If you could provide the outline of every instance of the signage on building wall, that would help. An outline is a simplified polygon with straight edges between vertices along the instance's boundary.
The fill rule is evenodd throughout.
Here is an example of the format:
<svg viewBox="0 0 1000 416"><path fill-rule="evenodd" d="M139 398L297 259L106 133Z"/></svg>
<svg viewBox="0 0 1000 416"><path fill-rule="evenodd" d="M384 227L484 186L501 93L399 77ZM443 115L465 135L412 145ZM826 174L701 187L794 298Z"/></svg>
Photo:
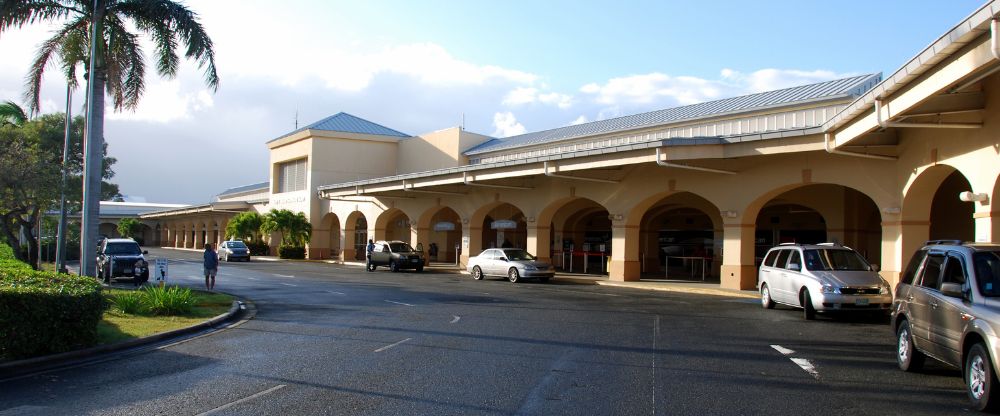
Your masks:
<svg viewBox="0 0 1000 416"><path fill-rule="evenodd" d="M450 222L439 222L435 224L434 223L433 230L436 231L451 231L455 230L455 224Z"/></svg>
<svg viewBox="0 0 1000 416"><path fill-rule="evenodd" d="M273 199L273 203L277 205L291 204L298 203L306 202L307 198L301 195L299 196L280 197Z"/></svg>
<svg viewBox="0 0 1000 416"><path fill-rule="evenodd" d="M517 229L517 222L510 220L497 220L490 223L491 229Z"/></svg>

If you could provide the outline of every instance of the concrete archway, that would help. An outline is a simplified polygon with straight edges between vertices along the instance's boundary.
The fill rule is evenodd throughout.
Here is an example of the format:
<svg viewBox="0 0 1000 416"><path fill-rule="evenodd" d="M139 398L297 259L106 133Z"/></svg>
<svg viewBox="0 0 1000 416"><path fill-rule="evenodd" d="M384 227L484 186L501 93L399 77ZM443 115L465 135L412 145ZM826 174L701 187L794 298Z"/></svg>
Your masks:
<svg viewBox="0 0 1000 416"><path fill-rule="evenodd" d="M398 240L412 244L413 236L413 223L405 212L397 208L390 208L380 214L376 220L374 232L375 231L375 240Z"/></svg>
<svg viewBox="0 0 1000 416"><path fill-rule="evenodd" d="M343 249L343 258L364 261L365 259L365 248L368 238L368 221L364 214L359 211L355 211L348 215L344 225L344 229L345 241Z"/></svg>
<svg viewBox="0 0 1000 416"><path fill-rule="evenodd" d="M454 209L446 206L434 206L423 213L417 222L417 246L422 248L429 261L438 262L455 263L457 259L456 248L460 246L462 239L462 226L460 216Z"/></svg>
<svg viewBox="0 0 1000 416"><path fill-rule="evenodd" d="M468 253L462 253L462 257L466 258L471 255L478 255L484 248L503 246L506 241L513 247L527 248L527 222L522 210L516 206L507 202L496 201L485 205L476 210L469 221L469 233L470 241ZM495 221L505 221L502 223L495 223ZM493 228L500 225L504 228ZM507 227L513 225L512 229Z"/></svg>
<svg viewBox="0 0 1000 416"><path fill-rule="evenodd" d="M319 229L314 229L312 240L315 244L311 245L311 254L315 253L315 255L322 259L339 257L341 254L341 244L342 238L340 220L336 214L331 212L325 215L321 221Z"/></svg>
<svg viewBox="0 0 1000 416"><path fill-rule="evenodd" d="M921 171L904 189L904 196L901 211L901 229L902 239L900 264L907 264L910 257L929 239L955 239L970 241L974 239L975 227L973 216L975 208L973 203L960 201L958 197L960 192L971 190L971 186L965 176L953 166L938 164Z"/></svg>
<svg viewBox="0 0 1000 416"><path fill-rule="evenodd" d="M557 268L567 271L592 274L608 274L608 260L612 254L612 239L613 229L608 209L595 201L580 197L567 197L554 201L541 211L537 220L536 242L535 246L539 257L544 261L548 258Z"/></svg>
<svg viewBox="0 0 1000 416"><path fill-rule="evenodd" d="M642 275L648 278L692 279L697 280L711 280L717 278L719 263L716 258L721 254L722 220L716 205L703 197L691 192L663 192L648 198L635 206L629 214L630 220L637 223L636 247Z"/></svg>

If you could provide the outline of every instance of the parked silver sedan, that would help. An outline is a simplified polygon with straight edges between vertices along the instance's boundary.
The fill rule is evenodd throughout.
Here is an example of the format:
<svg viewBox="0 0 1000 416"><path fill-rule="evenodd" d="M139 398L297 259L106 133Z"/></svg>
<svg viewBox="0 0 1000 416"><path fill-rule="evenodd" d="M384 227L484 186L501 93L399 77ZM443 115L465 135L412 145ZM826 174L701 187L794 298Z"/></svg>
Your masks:
<svg viewBox="0 0 1000 416"><path fill-rule="evenodd" d="M480 280L487 276L494 276L505 277L514 284L524 278L536 278L545 283L554 276L554 267L550 264L537 261L536 257L530 254L523 249L515 248L496 248L485 250L477 256L470 257L467 268L475 280Z"/></svg>

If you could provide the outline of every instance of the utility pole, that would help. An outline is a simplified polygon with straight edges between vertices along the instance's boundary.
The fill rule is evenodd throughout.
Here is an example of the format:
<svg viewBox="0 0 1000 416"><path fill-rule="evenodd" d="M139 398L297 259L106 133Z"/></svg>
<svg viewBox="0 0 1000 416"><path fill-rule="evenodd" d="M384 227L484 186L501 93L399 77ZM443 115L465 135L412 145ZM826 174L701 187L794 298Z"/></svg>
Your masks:
<svg viewBox="0 0 1000 416"><path fill-rule="evenodd" d="M91 38L89 64L87 111L87 131L84 141L84 165L80 268L79 276L96 276L96 260L103 165L103 118L95 117L96 110L100 108L103 115L104 99L104 73L98 66L103 66L103 59L99 59L99 38L102 34L100 27L106 12L104 0L94 0L91 21Z"/></svg>
<svg viewBox="0 0 1000 416"><path fill-rule="evenodd" d="M71 126L71 113L72 91L70 84L67 87L66 112L64 145L62 161L62 171L60 191L60 219L58 224L56 258L56 271L59 273L68 273L65 266L66 256L66 225L67 220L66 205L66 196L68 157L70 144Z"/></svg>

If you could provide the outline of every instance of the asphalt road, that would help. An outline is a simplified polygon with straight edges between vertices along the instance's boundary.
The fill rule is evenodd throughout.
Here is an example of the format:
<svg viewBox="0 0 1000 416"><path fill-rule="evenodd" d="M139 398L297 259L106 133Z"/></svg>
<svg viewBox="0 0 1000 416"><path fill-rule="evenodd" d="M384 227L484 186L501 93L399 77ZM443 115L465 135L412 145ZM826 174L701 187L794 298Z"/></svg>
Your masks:
<svg viewBox="0 0 1000 416"><path fill-rule="evenodd" d="M921 374L905 374L894 366L894 338L886 323L868 319L830 319L805 322L796 309L763 310L755 300L598 286L531 282L514 284L501 280L474 281L468 275L379 271L367 274L362 268L327 264L262 262L222 263L216 289L252 300L257 310L255 318L235 327L158 348L119 353L101 361L0 382L0 415L92 414L96 415L307 414L466 415L470 414L785 415L818 414L936 415L969 413L959 372L933 363ZM169 257L173 283L202 287L200 253L153 249L147 258Z"/></svg>

